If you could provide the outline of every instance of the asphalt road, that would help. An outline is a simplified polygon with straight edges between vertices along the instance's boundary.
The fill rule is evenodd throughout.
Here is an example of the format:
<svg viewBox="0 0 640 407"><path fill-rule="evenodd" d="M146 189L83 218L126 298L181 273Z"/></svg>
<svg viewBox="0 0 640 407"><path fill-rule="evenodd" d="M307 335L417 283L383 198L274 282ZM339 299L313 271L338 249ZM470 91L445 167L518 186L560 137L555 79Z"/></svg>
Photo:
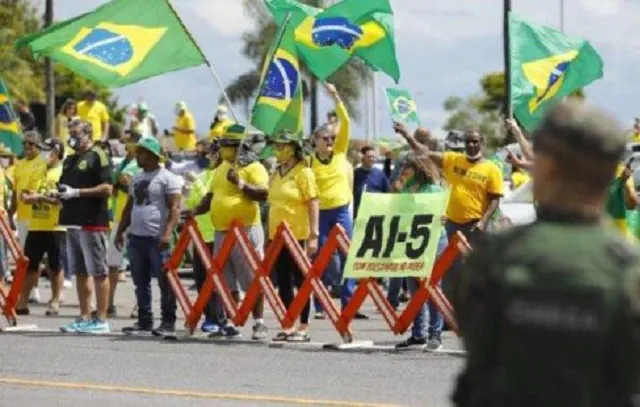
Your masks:
<svg viewBox="0 0 640 407"><path fill-rule="evenodd" d="M329 321L312 321L310 332L314 343L283 348L249 341L213 341L198 335L193 338L180 337L177 341L126 337L116 333L132 322L127 316L133 305L132 285L126 282L118 292L118 311L125 316L111 320L113 334L96 336L57 333L58 327L69 321L77 312L75 289L67 290L61 317L44 318L45 305L32 306L32 316L20 318L20 325L35 324L38 330L29 332L0 333L0 404L14 407L38 405L73 406L81 405L104 406L212 406L315 405L352 406L393 405L430 407L449 406L449 395L463 360L459 354L460 342L450 334L444 334L445 353L433 354L416 351L398 352L391 350L393 344L401 339L390 333L382 319L369 302L365 308L372 320L355 322L356 339L374 340L376 346L368 349L332 351L322 349L323 344L340 342ZM269 312L267 319L271 337L278 332L277 322ZM45 284L41 289L44 299L48 299L48 290ZM245 327L245 336L249 337L250 327ZM159 298L156 290L154 300Z"/></svg>

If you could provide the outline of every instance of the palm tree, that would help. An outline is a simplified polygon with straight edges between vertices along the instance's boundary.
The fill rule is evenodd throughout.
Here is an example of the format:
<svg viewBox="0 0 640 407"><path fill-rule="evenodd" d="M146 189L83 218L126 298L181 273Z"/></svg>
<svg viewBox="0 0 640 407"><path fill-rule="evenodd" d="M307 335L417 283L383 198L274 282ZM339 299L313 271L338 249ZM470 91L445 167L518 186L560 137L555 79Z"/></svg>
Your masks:
<svg viewBox="0 0 640 407"><path fill-rule="evenodd" d="M264 6L262 0L243 0L248 15L254 16L256 26L254 31L243 33L244 45L242 51L243 55L255 63L255 67L240 75L225 89L232 103L242 105L246 112L249 113L249 108L254 101L259 85L260 72L272 42L277 31L277 26ZM335 84L343 99L347 108L355 120L361 115L357 104L363 89L371 79L371 73L364 63L353 58L350 62L330 77L328 81ZM310 102L311 111L310 120L310 128L315 129L318 124L317 81L310 73L306 66L302 63L301 69L303 77L303 94ZM301 2L316 7L324 7L325 0L301 0Z"/></svg>

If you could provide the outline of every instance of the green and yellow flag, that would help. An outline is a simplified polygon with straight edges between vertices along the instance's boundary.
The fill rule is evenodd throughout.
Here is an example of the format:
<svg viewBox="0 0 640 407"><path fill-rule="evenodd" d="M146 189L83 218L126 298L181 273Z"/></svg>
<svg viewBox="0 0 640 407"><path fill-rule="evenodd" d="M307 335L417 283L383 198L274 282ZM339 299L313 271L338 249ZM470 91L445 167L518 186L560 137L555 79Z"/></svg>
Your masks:
<svg viewBox="0 0 640 407"><path fill-rule="evenodd" d="M279 28L263 68L259 93L254 106L251 121L252 125L263 132L268 136L272 136L285 129L294 134L300 134L303 127L303 100L301 74L293 31L287 19Z"/></svg>
<svg viewBox="0 0 640 407"><path fill-rule="evenodd" d="M287 14L291 12L291 21L299 54L313 74L323 81L340 68L353 56L359 57L373 69L384 72L398 83L400 75L395 48L393 20L393 13L388 0L344 0L324 10L304 5L294 0L265 0L267 7L271 12L278 25L282 24Z"/></svg>
<svg viewBox="0 0 640 407"><path fill-rule="evenodd" d="M114 0L91 12L66 21L61 22L33 35L18 40L18 46L29 48L34 57L49 56L80 75L106 87L121 87L150 77L199 65L205 63L205 58L180 21L167 0Z"/></svg>
<svg viewBox="0 0 640 407"><path fill-rule="evenodd" d="M385 88L385 92L387 99L387 103L391 114L392 120L407 123L413 123L420 127L420 122L417 109L417 104L411 95L408 90L393 88Z"/></svg>
<svg viewBox="0 0 640 407"><path fill-rule="evenodd" d="M547 27L532 24L520 19L511 13L509 17L510 31L511 54L512 101L516 117L527 131L533 131L551 105L575 91L584 87L603 76L603 62L600 56L588 41L572 39L558 31Z"/></svg>
<svg viewBox="0 0 640 407"><path fill-rule="evenodd" d="M8 89L3 79L0 76L0 150L10 149L14 154L19 155L22 151L22 137L21 130L18 118L12 107L11 100L9 96Z"/></svg>

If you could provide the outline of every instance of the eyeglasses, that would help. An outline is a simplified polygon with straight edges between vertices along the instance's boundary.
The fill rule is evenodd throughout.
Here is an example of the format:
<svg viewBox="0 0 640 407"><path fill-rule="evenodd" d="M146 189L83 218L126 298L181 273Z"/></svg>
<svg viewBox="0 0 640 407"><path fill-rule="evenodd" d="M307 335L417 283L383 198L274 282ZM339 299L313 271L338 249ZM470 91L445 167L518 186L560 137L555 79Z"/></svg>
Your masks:
<svg viewBox="0 0 640 407"><path fill-rule="evenodd" d="M36 145L36 143L32 141L24 141L23 144L23 146L27 147L31 147Z"/></svg>
<svg viewBox="0 0 640 407"><path fill-rule="evenodd" d="M324 136L319 138L326 142L334 142L336 138L336 136Z"/></svg>

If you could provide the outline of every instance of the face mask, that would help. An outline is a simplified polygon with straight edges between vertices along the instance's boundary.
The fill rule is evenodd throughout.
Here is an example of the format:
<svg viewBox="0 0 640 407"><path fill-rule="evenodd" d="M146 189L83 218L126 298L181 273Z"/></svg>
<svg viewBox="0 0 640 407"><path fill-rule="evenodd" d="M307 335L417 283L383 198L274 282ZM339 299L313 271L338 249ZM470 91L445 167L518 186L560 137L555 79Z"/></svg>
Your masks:
<svg viewBox="0 0 640 407"><path fill-rule="evenodd" d="M236 156L236 149L233 147L221 147L220 150L220 155L222 159L229 162L234 160Z"/></svg>
<svg viewBox="0 0 640 407"><path fill-rule="evenodd" d="M282 164L289 162L294 155L294 151L293 149L290 145L286 145L286 146L281 147L276 150L276 157L279 163Z"/></svg>
<svg viewBox="0 0 640 407"><path fill-rule="evenodd" d="M75 151L79 148L81 139L81 137L76 135L70 135L67 141L68 146Z"/></svg>
<svg viewBox="0 0 640 407"><path fill-rule="evenodd" d="M465 152L466 158L471 161L476 161L482 158L482 152L478 152L476 155L472 156Z"/></svg>

